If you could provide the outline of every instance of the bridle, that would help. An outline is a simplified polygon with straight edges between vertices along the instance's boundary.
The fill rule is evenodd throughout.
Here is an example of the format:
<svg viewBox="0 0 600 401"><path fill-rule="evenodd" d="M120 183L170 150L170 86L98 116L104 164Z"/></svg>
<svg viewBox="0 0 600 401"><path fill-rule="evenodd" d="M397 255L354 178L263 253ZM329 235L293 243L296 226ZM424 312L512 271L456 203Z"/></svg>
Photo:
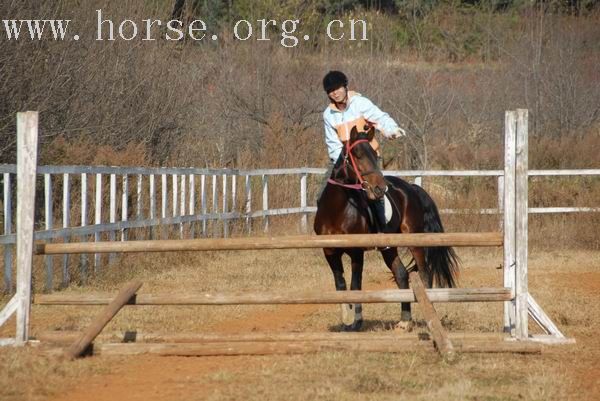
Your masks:
<svg viewBox="0 0 600 401"><path fill-rule="evenodd" d="M372 169L361 173L357 166L355 158L351 151L359 144L364 143L369 143L369 140L365 139L358 139L351 144L348 140L345 145L346 151L343 160L343 168L345 176L349 178L348 170L349 166L353 171L357 178L358 183L352 184L346 184L335 180L331 178L327 179L329 183L351 189L365 190L371 186L363 177L372 174L378 173L378 169Z"/></svg>

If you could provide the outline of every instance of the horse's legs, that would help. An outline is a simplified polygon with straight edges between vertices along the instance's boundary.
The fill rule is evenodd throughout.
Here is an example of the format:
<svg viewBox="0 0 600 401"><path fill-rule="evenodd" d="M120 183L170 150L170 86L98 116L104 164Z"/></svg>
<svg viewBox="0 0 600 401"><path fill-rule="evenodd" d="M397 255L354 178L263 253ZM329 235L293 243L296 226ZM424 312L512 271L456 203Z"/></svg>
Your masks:
<svg viewBox="0 0 600 401"><path fill-rule="evenodd" d="M364 251L361 249L355 249L347 253L349 253L351 260L352 273L351 286L351 290L362 290L362 277L364 261ZM358 331L362 326L363 321L362 316L362 304L356 304L348 306L354 306L354 320L350 327L346 327L347 330L354 331Z"/></svg>
<svg viewBox="0 0 600 401"><path fill-rule="evenodd" d="M400 258L399 259L397 248L387 248L389 249L382 250L381 253L386 264L391 271L399 288L402 289L408 289L409 287L408 273ZM401 303L401 322L411 322L411 305L408 301L404 303Z"/></svg>
<svg viewBox="0 0 600 401"><path fill-rule="evenodd" d="M342 261L342 253L336 249L329 249L324 249L325 257L333 273L336 290L340 291L347 289L346 282L344 276L343 266Z"/></svg>
<svg viewBox="0 0 600 401"><path fill-rule="evenodd" d="M325 257L332 271L334 277L335 285L337 291L343 291L347 289L343 268L342 257L343 252L337 249L326 248L324 251ZM354 307L350 304L341 304L342 322L345 330L348 330L354 322L355 318Z"/></svg>

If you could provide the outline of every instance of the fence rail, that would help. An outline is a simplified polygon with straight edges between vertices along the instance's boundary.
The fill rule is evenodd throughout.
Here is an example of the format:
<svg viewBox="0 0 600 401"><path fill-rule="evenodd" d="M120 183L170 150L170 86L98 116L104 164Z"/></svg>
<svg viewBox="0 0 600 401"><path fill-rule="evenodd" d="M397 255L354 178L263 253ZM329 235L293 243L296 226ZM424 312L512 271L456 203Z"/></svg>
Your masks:
<svg viewBox="0 0 600 401"><path fill-rule="evenodd" d="M165 237L165 226L178 229L180 237L230 236L230 223L239 222L247 233L257 229L268 232L271 216L299 216L300 231L307 232L308 216L317 211L309 194L310 182L321 181L327 169L315 168L266 169L254 170L228 169L122 167L96 166L39 166L37 172L37 196L40 201L36 211L36 226L35 239L48 241L55 240L66 242L86 240L92 235L95 242L100 241L104 235L111 239L127 240L131 230L148 229L149 238ZM0 177L2 181L2 232L0 244L4 246L4 284L7 291L12 290L12 274L16 193L16 165L0 165ZM425 177L490 177L496 179L497 201L495 207L472 209L440 209L442 214L477 214L500 215L503 209L504 170L456 170L452 171L428 170L409 171L405 170L388 170L384 174L412 178L417 185L423 186ZM286 182L293 204L275 207L269 198L269 184L280 177L288 177ZM581 169L577 170L529 170L528 177L600 176L600 169ZM529 214L600 212L600 207L528 207ZM52 290L54 266L52 257L46 256L46 288ZM66 254L62 259L63 285L69 281L68 267L69 259ZM83 277L87 271L87 255L82 255L80 266ZM100 254L95 254L93 260L94 269L100 269Z"/></svg>

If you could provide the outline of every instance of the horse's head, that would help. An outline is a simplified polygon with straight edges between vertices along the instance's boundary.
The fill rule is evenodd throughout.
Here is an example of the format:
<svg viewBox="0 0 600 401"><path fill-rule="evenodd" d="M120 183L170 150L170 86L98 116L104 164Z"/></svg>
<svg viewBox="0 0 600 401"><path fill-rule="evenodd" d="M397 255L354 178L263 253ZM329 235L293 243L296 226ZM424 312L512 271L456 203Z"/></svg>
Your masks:
<svg viewBox="0 0 600 401"><path fill-rule="evenodd" d="M347 168L349 178L353 179L359 182L370 200L374 200L379 199L384 196L387 186L383 175L379 169L377 161L377 154L370 144L375 132L374 127L369 128L365 127L368 131L359 133L355 127L352 128L349 141L345 144L343 152L344 162L348 164L350 168Z"/></svg>

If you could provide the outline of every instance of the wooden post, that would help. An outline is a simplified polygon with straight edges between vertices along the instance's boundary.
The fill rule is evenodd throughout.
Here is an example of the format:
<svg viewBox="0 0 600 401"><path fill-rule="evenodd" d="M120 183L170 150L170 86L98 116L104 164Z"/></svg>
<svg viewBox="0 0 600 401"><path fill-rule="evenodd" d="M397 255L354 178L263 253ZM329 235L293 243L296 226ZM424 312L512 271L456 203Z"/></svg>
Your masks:
<svg viewBox="0 0 600 401"><path fill-rule="evenodd" d="M505 302L504 311L504 331L514 335L515 323L515 303L514 299L515 291L515 267L516 263L515 220L515 162L516 140L516 113L508 110L505 114L505 149L504 172L504 200L503 229L504 241L503 253L504 251L503 272L504 286L510 288L513 293L513 300Z"/></svg>
<svg viewBox="0 0 600 401"><path fill-rule="evenodd" d="M95 224L101 224L102 216L102 174L96 174L95 204ZM101 261L100 254L95 253L94 256L94 268L95 272L98 272L100 268L100 263ZM100 241L100 233L96 232L94 236L95 243L96 242Z"/></svg>
<svg viewBox="0 0 600 401"><path fill-rule="evenodd" d="M29 323L31 299L31 294L33 243L36 177L37 165L38 125L38 112L29 111L24 113L17 113L17 199L20 199L17 203L17 290L18 304L16 312L17 316L16 329L16 345L23 345L27 342L29 333Z"/></svg>
<svg viewBox="0 0 600 401"><path fill-rule="evenodd" d="M62 213L63 217L63 228L68 228L70 225L70 213L71 209L70 190L70 178L69 174L63 174L63 209ZM67 287L70 280L69 269L69 259L68 255L63 255L62 270L62 286ZM66 235L64 238L64 242L66 243L70 242L70 236ZM46 290L50 290L53 288L50 287Z"/></svg>
<svg viewBox="0 0 600 401"><path fill-rule="evenodd" d="M3 234L7 235L12 232L12 206L11 183L10 173L3 173L4 181L3 194L4 206L3 204L4 219L4 227ZM5 291L8 293L12 292L13 285L12 276L12 262L13 244L6 244L4 247L4 277Z"/></svg>
<svg viewBox="0 0 600 401"><path fill-rule="evenodd" d="M237 204L237 172L231 176L231 203L230 210L234 213L237 209L238 211Z"/></svg>
<svg viewBox="0 0 600 401"><path fill-rule="evenodd" d="M45 225L45 230L51 230L53 227L53 200L52 179L50 174L44 174L44 193ZM46 291L51 291L53 287L53 256L47 256L43 259L45 260L46 274L46 283L45 285Z"/></svg>
<svg viewBox="0 0 600 401"><path fill-rule="evenodd" d="M77 358L84 352L102 330L108 323L118 312L135 294L141 286L142 282L130 282L125 286L104 310L93 320L91 324L81 335L76 342L71 345L65 352L67 357L71 358Z"/></svg>
<svg viewBox="0 0 600 401"><path fill-rule="evenodd" d="M217 177L216 175L212 175L212 212L216 214L218 213L218 207L217 188ZM217 236L216 235L216 223L213 219L213 221L211 224L213 237Z"/></svg>
<svg viewBox="0 0 600 401"><path fill-rule="evenodd" d="M143 175L138 173L137 177L136 200L136 220L141 220L142 218L142 199L143 195L142 191L143 183ZM138 233L138 237L139 239L140 232L139 230Z"/></svg>
<svg viewBox="0 0 600 401"><path fill-rule="evenodd" d="M227 184L227 174L223 174L222 181L223 179L222 194L222 199L223 197L222 204L223 208L222 211L225 215L228 211L228 207ZM229 236L229 225L227 217L223 217L223 237L226 238Z"/></svg>
<svg viewBox="0 0 600 401"><path fill-rule="evenodd" d="M81 177L81 227L87 226L88 209L87 192L87 174L82 172ZM88 268L88 258L86 254L81 254L80 261L80 269L81 283L85 283L87 278Z"/></svg>
<svg viewBox="0 0 600 401"><path fill-rule="evenodd" d="M207 211L206 188L206 175L202 174L201 177L201 187L200 191L201 201L201 215L206 216ZM206 236L207 226L207 220L203 218L202 223L202 236L204 237Z"/></svg>
<svg viewBox="0 0 600 401"><path fill-rule="evenodd" d="M149 219L156 219L156 192L155 175L150 173L149 178L149 190L150 206L149 215L150 213ZM156 236L156 230L154 226L150 230L150 239L154 239Z"/></svg>
<svg viewBox="0 0 600 401"><path fill-rule="evenodd" d="M180 179L180 189L181 187L180 194L180 200L179 211L178 216L182 216L186 215L186 208L185 210L186 204L186 178L185 174L181 174ZM182 221L179 225L180 238L183 239L184 237L184 224Z"/></svg>
<svg viewBox="0 0 600 401"><path fill-rule="evenodd" d="M300 181L300 206L303 211L301 219L301 230L303 233L307 233L308 219L308 215L305 211L307 206L307 173L302 173Z"/></svg>
<svg viewBox="0 0 600 401"><path fill-rule="evenodd" d="M249 235L252 231L252 220L250 215L251 213L252 202L251 179L251 175L245 175L245 206L246 222L247 232Z"/></svg>
<svg viewBox="0 0 600 401"><path fill-rule="evenodd" d="M178 211L178 202L177 204L178 196L178 185L177 174L173 174L172 177L172 216L176 218Z"/></svg>
<svg viewBox="0 0 600 401"><path fill-rule="evenodd" d="M162 173L161 178L161 219L165 219L167 214L168 202L168 196L167 198L168 191L167 184L168 186L167 179L167 175ZM162 238L167 238L167 231L166 227L161 227L162 234Z"/></svg>
<svg viewBox="0 0 600 401"><path fill-rule="evenodd" d="M128 193L129 189L128 180L128 174L124 174L122 177L122 186L121 209L121 221L126 222L128 219ZM127 241L127 233L126 229L121 229L121 241Z"/></svg>
<svg viewBox="0 0 600 401"><path fill-rule="evenodd" d="M116 199L117 195L116 190L117 192L116 186L117 188L116 181L116 174L110 174L110 179L109 202L109 223L113 224L116 223L116 209L117 203ZM116 233L112 229L109 233L109 239L113 242L116 238ZM109 263L112 264L116 256L115 254L109 254Z"/></svg>
<svg viewBox="0 0 600 401"><path fill-rule="evenodd" d="M515 333L517 338L525 341L528 337L528 231L528 111L525 109L517 109L517 116L516 160L515 169L515 201L516 205L515 214L516 226L515 241L517 246L516 251L516 321Z"/></svg>
<svg viewBox="0 0 600 401"><path fill-rule="evenodd" d="M501 175L497 177L497 203L498 215L503 216L504 210L504 198L505 194L504 187L504 177L505 176ZM502 232L504 227L503 222L503 218L501 217L499 220L499 231Z"/></svg>
<svg viewBox="0 0 600 401"><path fill-rule="evenodd" d="M196 211L195 210L195 204L196 200L195 193L195 176L193 173L189 175L189 196L188 215L194 215ZM195 238L194 221L189 223L190 234L190 238Z"/></svg>
<svg viewBox="0 0 600 401"><path fill-rule="evenodd" d="M262 185L263 189L262 194L262 204L264 216L264 232L268 232L269 230L269 217L267 214L269 210L268 201L268 196L269 192L268 187L268 175L262 175Z"/></svg>
<svg viewBox="0 0 600 401"><path fill-rule="evenodd" d="M452 343L449 338L428 296L422 281L417 270L412 269L409 275L410 285L416 299L419 303L424 315L435 345L439 353L443 356L451 359L453 357L454 349Z"/></svg>

